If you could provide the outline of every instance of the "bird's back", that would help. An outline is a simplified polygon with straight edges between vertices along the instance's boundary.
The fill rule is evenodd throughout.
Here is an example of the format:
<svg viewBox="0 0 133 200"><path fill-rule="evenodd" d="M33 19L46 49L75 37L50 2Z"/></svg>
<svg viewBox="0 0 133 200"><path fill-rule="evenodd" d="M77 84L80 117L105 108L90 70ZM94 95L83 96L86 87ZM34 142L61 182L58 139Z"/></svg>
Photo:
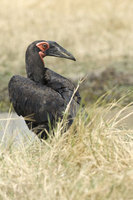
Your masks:
<svg viewBox="0 0 133 200"><path fill-rule="evenodd" d="M18 115L29 118L30 119L25 122L27 122L29 127L29 121L33 121L32 126L36 127L41 125L44 128L48 129L48 123L50 119L51 124L54 124L55 120L57 120L62 117L67 105L69 102L73 94L74 90L74 85L67 79L63 77L48 69L46 69L46 72L44 76L45 84L45 85L40 84L33 81L28 78L23 77L18 75L12 77L9 83L9 96L14 108ZM72 121L76 114L79 105L80 97L78 91L71 103L69 111L69 119L71 125Z"/></svg>
<svg viewBox="0 0 133 200"><path fill-rule="evenodd" d="M67 101L68 104L72 96L75 89L75 85L68 79L51 70L47 68L45 68L44 78L45 82L46 85L59 93L60 94L61 94L65 101ZM74 98L75 102L78 104L80 103L81 99L79 92L80 91L76 91Z"/></svg>
<svg viewBox="0 0 133 200"><path fill-rule="evenodd" d="M50 88L44 85L38 84L31 80L27 78L20 76L17 75L12 77L9 83L9 93L10 99L13 104L13 106L18 115L22 115L23 117L28 116L34 114L35 116L35 120L39 122L41 122L45 121L46 112L52 115L56 114L55 113L59 115L64 107L64 102L60 94L59 94Z"/></svg>

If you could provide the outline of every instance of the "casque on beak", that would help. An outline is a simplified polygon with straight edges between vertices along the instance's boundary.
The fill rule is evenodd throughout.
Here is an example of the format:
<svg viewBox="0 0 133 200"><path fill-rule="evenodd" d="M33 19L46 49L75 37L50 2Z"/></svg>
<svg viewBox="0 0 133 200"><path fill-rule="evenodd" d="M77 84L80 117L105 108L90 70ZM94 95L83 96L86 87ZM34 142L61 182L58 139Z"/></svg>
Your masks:
<svg viewBox="0 0 133 200"><path fill-rule="evenodd" d="M64 58L69 59L75 61L76 61L75 57L69 52L58 44L56 42L52 41L47 41L49 44L49 49L47 49L45 53L46 53L46 56L51 56Z"/></svg>

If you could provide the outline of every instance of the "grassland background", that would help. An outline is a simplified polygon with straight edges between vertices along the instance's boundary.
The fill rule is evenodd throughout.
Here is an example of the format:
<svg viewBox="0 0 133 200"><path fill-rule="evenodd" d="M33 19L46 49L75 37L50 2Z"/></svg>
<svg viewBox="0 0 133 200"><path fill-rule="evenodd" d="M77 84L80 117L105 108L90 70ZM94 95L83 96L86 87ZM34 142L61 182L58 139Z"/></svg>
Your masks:
<svg viewBox="0 0 133 200"><path fill-rule="evenodd" d="M72 52L77 59L77 62L73 62L66 60L53 58L49 57L45 58L46 66L65 76L77 81L79 77L83 76L91 71L98 70L102 70L109 67L113 67L119 71L132 72L133 32L133 25L132 21L133 17L133 4L132 0L122 1L124 0L109 0L111 1L103 0L82 0L84 1L78 0L74 1L70 0L64 1L58 0L27 0L12 0L11 4L8 0L1 0L0 3L0 48L1 46L0 55L0 81L1 79L0 89L1 93L0 98L2 102L7 96L7 85L10 78L13 74L21 74L25 75L25 51L28 45L33 41L38 39L55 40L71 52Z"/></svg>
<svg viewBox="0 0 133 200"><path fill-rule="evenodd" d="M133 58L133 0L69 0L65 1L57 0L11 0L0 0L0 99L1 105L0 110L3 111L2 104L8 102L4 106L4 110L9 108L9 103L7 89L7 85L9 80L12 75L17 74L25 75L25 51L30 42L40 39L53 40L57 42L74 54L77 59L77 62L56 58L49 57L45 58L45 65L76 82L81 77L87 74L94 72L98 74L103 70L108 70L101 77L97 77L96 87L91 87L91 83L87 82L85 92L90 99L97 87L104 87L105 91L114 87L119 83L118 92L123 94L127 91L133 89ZM9 144L5 146L1 140L0 145L0 200L19 199L70 199L74 200L83 199L101 200L108 199L120 199L125 200L133 199L133 172L132 168L133 164L133 132L132 128L122 126L127 115L132 115L132 110L129 106L128 112L121 116L122 110L116 113L115 116L110 115L110 109L118 107L120 109L122 102L105 104L99 100L99 102L86 107L87 119L83 112L79 114L70 130L62 136L60 136L60 130L57 129L55 138L46 142L41 143L37 140L26 145L22 142L19 146L13 145L9 138ZM132 102L132 95L127 97L125 102ZM111 77L106 75L113 67L116 71L111 72ZM5 136L9 120L7 120L7 125L4 129ZM109 113L109 118L103 115ZM15 131L16 132L22 134L21 130ZM121 92L124 87L124 93ZM119 120L122 122L119 126Z"/></svg>

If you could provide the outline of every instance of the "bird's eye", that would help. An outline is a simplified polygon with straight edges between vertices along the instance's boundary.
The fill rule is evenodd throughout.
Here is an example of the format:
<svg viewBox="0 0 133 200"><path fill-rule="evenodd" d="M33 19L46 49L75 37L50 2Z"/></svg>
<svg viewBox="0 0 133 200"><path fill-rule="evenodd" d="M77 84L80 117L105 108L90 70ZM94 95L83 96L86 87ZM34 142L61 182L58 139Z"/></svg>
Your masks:
<svg viewBox="0 0 133 200"><path fill-rule="evenodd" d="M47 47L47 44L43 44L44 49L48 48Z"/></svg>

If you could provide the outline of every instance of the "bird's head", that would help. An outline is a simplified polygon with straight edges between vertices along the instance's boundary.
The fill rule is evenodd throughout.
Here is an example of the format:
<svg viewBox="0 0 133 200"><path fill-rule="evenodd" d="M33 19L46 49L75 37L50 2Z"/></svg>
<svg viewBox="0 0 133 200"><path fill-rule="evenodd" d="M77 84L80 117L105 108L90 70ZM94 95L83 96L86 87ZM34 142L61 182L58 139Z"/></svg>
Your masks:
<svg viewBox="0 0 133 200"><path fill-rule="evenodd" d="M57 43L53 41L38 40L33 42L28 46L28 47L26 51L25 59L26 63L26 69L28 78L29 78L37 82L43 82L44 78L44 69L45 65L43 59L46 56L52 56L69 59L76 61L76 60L73 55L66 50L58 44Z"/></svg>
<svg viewBox="0 0 133 200"><path fill-rule="evenodd" d="M42 59L46 56L52 56L57 57L64 58L76 61L76 60L73 55L57 43L53 41L49 41L41 40L40 41L36 41L31 44L33 47L34 45L34 50L37 51L42 61L44 60Z"/></svg>

